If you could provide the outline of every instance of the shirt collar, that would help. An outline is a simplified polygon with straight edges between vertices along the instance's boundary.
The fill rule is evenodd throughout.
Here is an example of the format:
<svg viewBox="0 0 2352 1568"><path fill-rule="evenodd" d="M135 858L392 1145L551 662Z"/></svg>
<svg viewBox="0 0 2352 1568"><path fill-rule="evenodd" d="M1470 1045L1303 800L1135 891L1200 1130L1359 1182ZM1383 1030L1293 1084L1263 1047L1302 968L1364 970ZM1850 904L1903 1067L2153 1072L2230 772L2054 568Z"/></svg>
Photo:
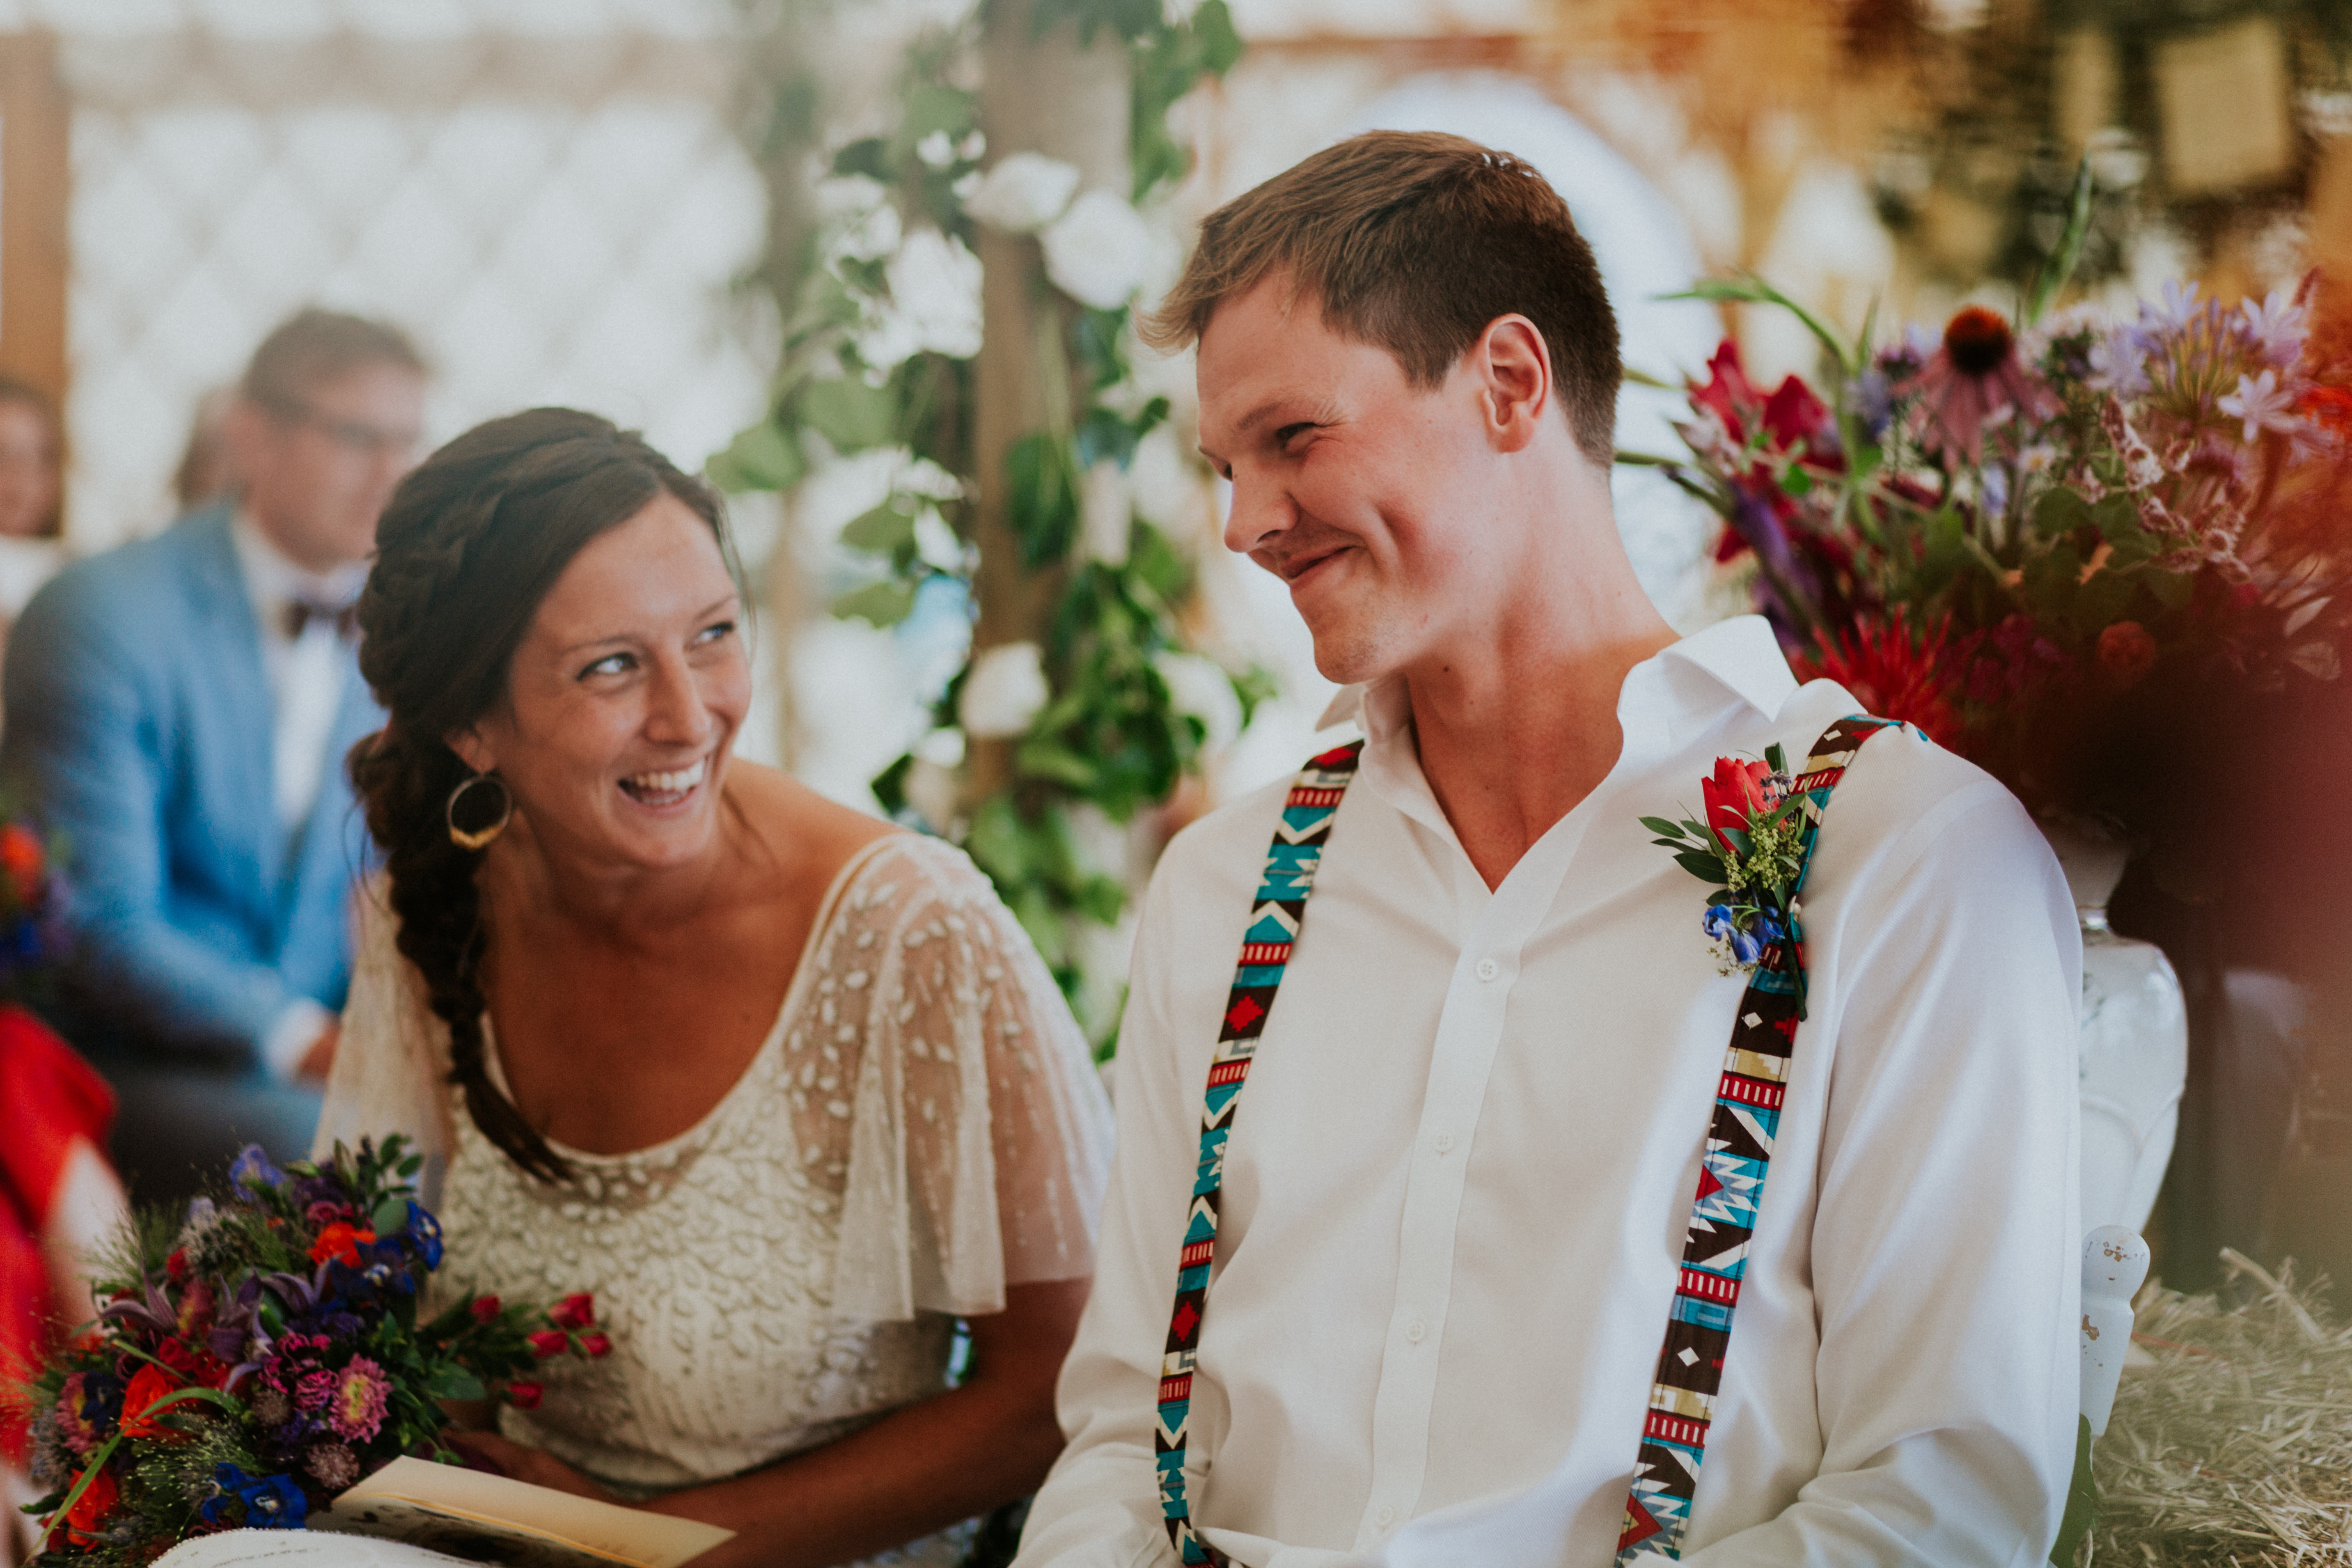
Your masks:
<svg viewBox="0 0 2352 1568"><path fill-rule="evenodd" d="M364 562L348 563L322 574L308 571L288 557L268 537L247 510L240 505L232 515L230 529L232 542L248 594L266 624L275 626L277 611L296 600L323 607L340 607L354 602L364 584L369 565Z"/></svg>
<svg viewBox="0 0 2352 1568"><path fill-rule="evenodd" d="M1799 687L1766 619L1750 614L1716 623L1669 646L1657 656L1659 661L1677 661L1704 674L1771 721ZM1375 682L1342 687L1323 712L1317 728L1324 730L1349 721L1358 723L1370 742L1385 741L1411 721L1402 679L1392 677Z"/></svg>

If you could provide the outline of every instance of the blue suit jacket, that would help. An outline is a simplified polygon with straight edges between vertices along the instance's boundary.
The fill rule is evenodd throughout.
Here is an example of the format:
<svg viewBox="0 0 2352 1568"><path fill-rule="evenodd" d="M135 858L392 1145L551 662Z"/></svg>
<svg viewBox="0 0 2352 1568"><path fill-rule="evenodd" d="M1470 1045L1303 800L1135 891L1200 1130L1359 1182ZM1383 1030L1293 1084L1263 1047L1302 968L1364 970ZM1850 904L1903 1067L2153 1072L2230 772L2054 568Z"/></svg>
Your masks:
<svg viewBox="0 0 2352 1568"><path fill-rule="evenodd" d="M365 836L341 762L347 750L383 721L352 658L320 790L307 824L289 837L274 807L273 710L257 622L231 541L228 507L194 512L162 534L69 566L36 595L8 637L0 772L12 799L65 837L80 1012L96 1006L100 1031L152 1049L187 1051L250 1063L265 1033L296 995L340 1008L351 969L347 893L365 855Z"/></svg>

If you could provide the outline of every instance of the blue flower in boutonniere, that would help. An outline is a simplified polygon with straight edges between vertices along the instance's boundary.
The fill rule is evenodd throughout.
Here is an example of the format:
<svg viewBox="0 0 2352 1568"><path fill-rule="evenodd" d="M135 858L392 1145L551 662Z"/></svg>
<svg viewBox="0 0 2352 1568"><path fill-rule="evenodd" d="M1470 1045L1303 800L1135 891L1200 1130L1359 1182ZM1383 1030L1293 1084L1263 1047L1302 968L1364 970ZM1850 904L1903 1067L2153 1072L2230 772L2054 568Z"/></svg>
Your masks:
<svg viewBox="0 0 2352 1568"><path fill-rule="evenodd" d="M1715 889L1703 908L1702 930L1714 944L1720 973L1752 973L1761 964L1775 963L1775 946L1791 942L1796 931L1794 891L1803 866L1801 802L1780 747L1772 746L1763 761L1718 757L1713 775L1701 781L1706 820L1642 817L1641 824L1658 837L1652 841L1675 852L1675 862Z"/></svg>

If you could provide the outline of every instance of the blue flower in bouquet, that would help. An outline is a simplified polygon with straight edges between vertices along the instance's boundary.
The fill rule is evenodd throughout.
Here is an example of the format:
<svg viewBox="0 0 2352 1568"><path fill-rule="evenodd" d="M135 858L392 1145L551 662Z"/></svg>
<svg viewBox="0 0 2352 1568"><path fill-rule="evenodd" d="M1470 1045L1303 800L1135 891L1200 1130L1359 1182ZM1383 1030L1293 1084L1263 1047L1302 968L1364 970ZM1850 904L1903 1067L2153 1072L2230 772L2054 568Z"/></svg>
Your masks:
<svg viewBox="0 0 2352 1568"><path fill-rule="evenodd" d="M242 1191L257 1192L264 1188L274 1188L283 1185L288 1179L284 1172L278 1168L259 1145L249 1143L243 1148L232 1164L230 1177L232 1184Z"/></svg>
<svg viewBox="0 0 2352 1568"><path fill-rule="evenodd" d="M440 1266L444 1252L443 1233L436 1217L412 1199L407 1204L407 1220L404 1234L429 1271Z"/></svg>
<svg viewBox="0 0 2352 1568"><path fill-rule="evenodd" d="M200 1506L199 1515L207 1524L239 1523L249 1529L301 1529L306 1525L308 1500L299 1487L286 1474L254 1478L234 1464L223 1462L215 1468L218 1493ZM232 1521L226 1516L232 1504L242 1508L242 1521Z"/></svg>

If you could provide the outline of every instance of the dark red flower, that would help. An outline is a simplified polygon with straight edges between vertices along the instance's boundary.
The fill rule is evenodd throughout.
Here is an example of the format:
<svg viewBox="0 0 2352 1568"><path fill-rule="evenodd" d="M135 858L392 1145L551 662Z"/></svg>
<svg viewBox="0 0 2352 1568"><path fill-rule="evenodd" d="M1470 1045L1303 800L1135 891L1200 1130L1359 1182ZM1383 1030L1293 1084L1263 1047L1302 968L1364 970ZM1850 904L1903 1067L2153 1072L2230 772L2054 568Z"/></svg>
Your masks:
<svg viewBox="0 0 2352 1568"><path fill-rule="evenodd" d="M1828 679L1844 688L1871 714L1912 724L1946 747L1958 747L1960 725L1954 700L1958 676L1948 643L1949 614L1916 636L1899 608L1890 619L1865 615L1840 631L1816 658L1797 657L1790 663L1801 679Z"/></svg>
<svg viewBox="0 0 2352 1568"><path fill-rule="evenodd" d="M593 1292L581 1292L564 1297L549 1313L550 1320L559 1327L573 1330L590 1328L594 1322Z"/></svg>
<svg viewBox="0 0 2352 1568"><path fill-rule="evenodd" d="M545 1359L564 1353L569 1347L569 1336L562 1330L551 1329L533 1332L527 1336L527 1342L535 1357Z"/></svg>
<svg viewBox="0 0 2352 1568"><path fill-rule="evenodd" d="M580 1348L590 1359L600 1359L610 1353L613 1347L609 1336L599 1331L583 1336L580 1342Z"/></svg>
<svg viewBox="0 0 2352 1568"><path fill-rule="evenodd" d="M534 1382L522 1381L508 1384L505 1394L507 1401L520 1409L529 1410L536 1408L540 1404L543 1395L543 1385Z"/></svg>
<svg viewBox="0 0 2352 1568"><path fill-rule="evenodd" d="M478 1323L488 1324L496 1320L501 1310L500 1299L495 1295L475 1297L468 1304L468 1310Z"/></svg>

